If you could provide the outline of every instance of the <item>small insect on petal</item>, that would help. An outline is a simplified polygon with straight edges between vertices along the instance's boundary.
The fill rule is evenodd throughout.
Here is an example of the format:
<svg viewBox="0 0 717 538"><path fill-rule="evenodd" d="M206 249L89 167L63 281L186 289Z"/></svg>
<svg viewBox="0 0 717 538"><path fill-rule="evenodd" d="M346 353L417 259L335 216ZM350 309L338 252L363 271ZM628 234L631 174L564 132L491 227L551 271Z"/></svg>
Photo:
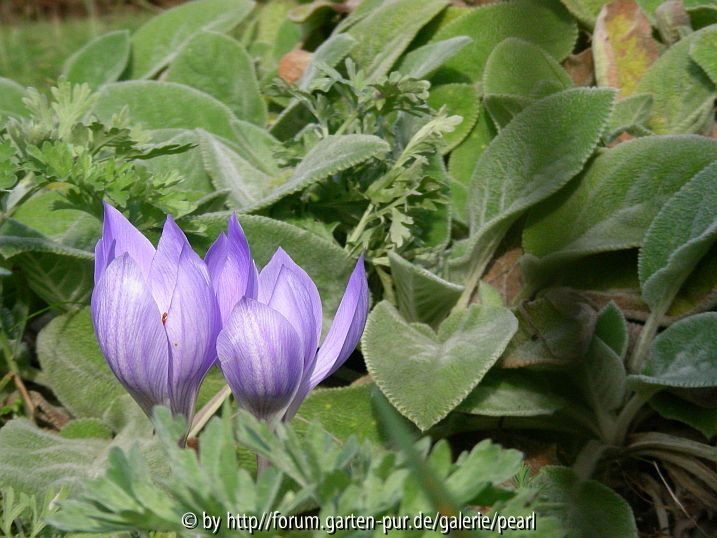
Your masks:
<svg viewBox="0 0 717 538"><path fill-rule="evenodd" d="M168 314L167 312L163 312L161 320L163 325L166 325L166 322Z"/></svg>

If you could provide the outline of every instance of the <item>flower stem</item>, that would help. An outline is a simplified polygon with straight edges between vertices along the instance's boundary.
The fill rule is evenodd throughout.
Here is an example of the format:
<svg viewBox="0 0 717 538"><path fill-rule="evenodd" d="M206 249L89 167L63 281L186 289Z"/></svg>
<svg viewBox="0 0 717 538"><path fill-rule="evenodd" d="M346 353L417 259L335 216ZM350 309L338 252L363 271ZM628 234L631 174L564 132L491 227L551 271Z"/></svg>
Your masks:
<svg viewBox="0 0 717 538"><path fill-rule="evenodd" d="M231 393L231 390L227 384L221 390L210 399L194 417L189 432L188 437L196 437L210 419L222 405L224 401L228 398Z"/></svg>
<svg viewBox="0 0 717 538"><path fill-rule="evenodd" d="M271 463L268 459L258 454L256 456L256 468L257 472L256 475L258 479L263 472L271 466Z"/></svg>

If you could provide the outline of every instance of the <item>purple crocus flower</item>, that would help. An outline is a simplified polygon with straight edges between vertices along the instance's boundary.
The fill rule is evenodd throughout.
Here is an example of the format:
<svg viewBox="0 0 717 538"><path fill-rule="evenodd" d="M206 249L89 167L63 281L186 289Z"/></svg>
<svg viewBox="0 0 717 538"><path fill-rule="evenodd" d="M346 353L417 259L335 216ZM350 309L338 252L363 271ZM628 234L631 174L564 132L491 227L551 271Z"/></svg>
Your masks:
<svg viewBox="0 0 717 538"><path fill-rule="evenodd" d="M321 301L316 285L306 272L293 261L280 247L270 261L259 274L256 295L248 293L238 299L224 319L223 328L217 339L217 353L221 368L239 405L261 419L269 421L292 418L309 392L344 363L356 346L365 325L368 311L368 290L362 255L358 261L350 277L346 291L337 310L333 323L320 348L319 343L322 326L322 312ZM248 247L237 223L230 222L229 235L220 248L248 253ZM243 268L255 267L243 261ZM213 264L207 255L210 271ZM250 281L253 277L249 275L245 280Z"/></svg>
<svg viewBox="0 0 717 538"><path fill-rule="evenodd" d="M219 311L205 262L192 250L186 237L169 215L166 220L157 249L117 210L105 203L103 232L95 250L95 285L91 301L92 319L100 348L114 374L146 413L150 415L153 405L169 405L174 415L181 414L191 420L199 387L207 371L216 360L215 343L220 326Z"/></svg>

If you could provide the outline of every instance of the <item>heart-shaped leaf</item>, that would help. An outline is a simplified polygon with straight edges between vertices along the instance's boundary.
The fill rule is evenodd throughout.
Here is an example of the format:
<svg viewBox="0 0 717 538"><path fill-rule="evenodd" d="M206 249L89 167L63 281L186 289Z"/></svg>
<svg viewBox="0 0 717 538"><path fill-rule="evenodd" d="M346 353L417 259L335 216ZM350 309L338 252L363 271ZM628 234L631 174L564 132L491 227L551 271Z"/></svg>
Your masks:
<svg viewBox="0 0 717 538"><path fill-rule="evenodd" d="M362 341L362 347L369 372L379 387L396 408L423 430L430 428L457 406L481 380L498 359L517 329L517 320L507 308L473 305L467 310L453 314L443 322L436 333L426 325L407 323L390 303L384 301L376 306L369 317Z"/></svg>

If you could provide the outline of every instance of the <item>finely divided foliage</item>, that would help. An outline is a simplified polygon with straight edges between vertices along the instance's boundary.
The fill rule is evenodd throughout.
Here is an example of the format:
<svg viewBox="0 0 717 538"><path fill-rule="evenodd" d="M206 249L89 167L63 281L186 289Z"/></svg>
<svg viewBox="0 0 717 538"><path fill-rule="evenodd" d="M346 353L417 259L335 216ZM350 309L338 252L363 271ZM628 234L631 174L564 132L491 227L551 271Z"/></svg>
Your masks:
<svg viewBox="0 0 717 538"><path fill-rule="evenodd" d="M491 3L436 0L314 1L190 0L154 13L134 10L135 28L96 32L55 68L59 80L49 88L26 88L13 80L12 65L30 46L0 43L0 361L0 533L9 536L63 536L78 533L203 533L202 515L336 516L401 517L435 513L448 528L464 515L505 519L505 536L567 537L710 534L717 524L717 406L717 149L715 119L717 88L717 11L712 2L644 0L507 0ZM181 519L187 512L199 515L197 529ZM222 523L215 535L243 535ZM271 534L294 535L290 528L271 528Z"/></svg>

